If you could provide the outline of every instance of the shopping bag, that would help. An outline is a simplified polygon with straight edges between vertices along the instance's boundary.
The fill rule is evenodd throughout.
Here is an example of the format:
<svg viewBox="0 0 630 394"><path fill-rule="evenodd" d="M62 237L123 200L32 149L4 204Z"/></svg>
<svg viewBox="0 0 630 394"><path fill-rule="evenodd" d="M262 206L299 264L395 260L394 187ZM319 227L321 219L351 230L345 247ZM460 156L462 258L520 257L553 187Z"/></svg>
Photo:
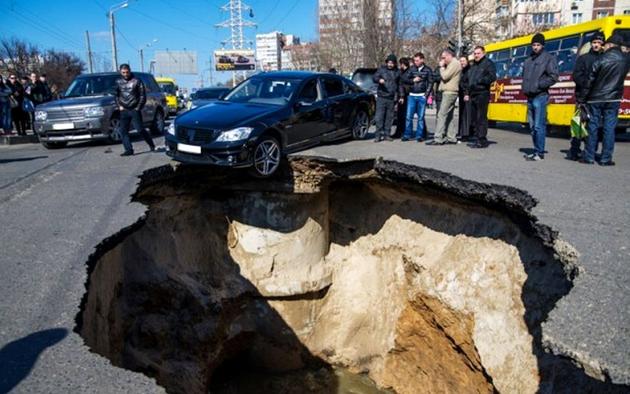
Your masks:
<svg viewBox="0 0 630 394"><path fill-rule="evenodd" d="M577 108L572 118L570 123L571 135L573 138L582 139L586 138L588 136L587 123L582 120L581 114L582 110L579 108Z"/></svg>

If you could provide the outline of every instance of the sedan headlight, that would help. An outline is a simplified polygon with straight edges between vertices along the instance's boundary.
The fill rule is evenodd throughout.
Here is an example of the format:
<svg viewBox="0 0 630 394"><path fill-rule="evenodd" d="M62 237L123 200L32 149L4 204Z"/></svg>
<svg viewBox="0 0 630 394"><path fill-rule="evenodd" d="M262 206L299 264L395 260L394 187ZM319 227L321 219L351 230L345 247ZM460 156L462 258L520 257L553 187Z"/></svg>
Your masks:
<svg viewBox="0 0 630 394"><path fill-rule="evenodd" d="M88 107L84 108L84 116L87 117L99 117L104 115L104 108L102 107Z"/></svg>
<svg viewBox="0 0 630 394"><path fill-rule="evenodd" d="M168 127L167 130L168 133L174 136L175 136L176 131L174 122L171 122Z"/></svg>
<svg viewBox="0 0 630 394"><path fill-rule="evenodd" d="M225 131L221 133L217 139L217 141L224 142L237 141L247 139L254 128L248 127L240 127L234 129Z"/></svg>
<svg viewBox="0 0 630 394"><path fill-rule="evenodd" d="M41 110L39 111L35 111L35 120L40 121L46 121L47 119L47 112L45 111L41 111Z"/></svg>

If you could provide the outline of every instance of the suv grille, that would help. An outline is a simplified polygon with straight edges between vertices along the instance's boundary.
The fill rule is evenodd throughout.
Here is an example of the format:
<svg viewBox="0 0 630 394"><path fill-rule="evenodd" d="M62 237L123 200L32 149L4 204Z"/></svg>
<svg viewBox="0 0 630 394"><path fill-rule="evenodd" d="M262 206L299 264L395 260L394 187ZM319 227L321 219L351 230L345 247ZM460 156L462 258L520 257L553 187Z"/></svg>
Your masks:
<svg viewBox="0 0 630 394"><path fill-rule="evenodd" d="M47 119L50 120L74 120L83 119L84 115L83 108L78 108L74 109L55 109L47 111L48 114Z"/></svg>
<svg viewBox="0 0 630 394"><path fill-rule="evenodd" d="M194 129L179 127L177 130L177 137L182 140L191 143L206 144L214 141L218 136L220 132L216 130L210 130Z"/></svg>

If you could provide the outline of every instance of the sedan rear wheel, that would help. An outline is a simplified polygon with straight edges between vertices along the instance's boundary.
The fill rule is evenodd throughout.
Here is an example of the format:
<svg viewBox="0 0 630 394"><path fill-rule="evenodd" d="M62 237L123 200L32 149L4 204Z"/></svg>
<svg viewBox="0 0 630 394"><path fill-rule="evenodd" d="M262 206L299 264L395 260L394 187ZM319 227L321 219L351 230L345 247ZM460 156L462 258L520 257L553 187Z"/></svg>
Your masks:
<svg viewBox="0 0 630 394"><path fill-rule="evenodd" d="M110 120L110 131L109 135L108 140L111 143L118 143L120 142L122 138L120 134L119 127L120 121L118 117L112 117Z"/></svg>
<svg viewBox="0 0 630 394"><path fill-rule="evenodd" d="M277 140L272 137L263 137L261 141L258 142L254 150L253 161L253 165L254 175L261 177L268 177L274 174L279 167L282 154L280 146Z"/></svg>
<svg viewBox="0 0 630 394"><path fill-rule="evenodd" d="M368 115L365 111L361 110L356 114L353 124L352 131L352 135L354 139L364 139L367 135L369 128L369 119Z"/></svg>

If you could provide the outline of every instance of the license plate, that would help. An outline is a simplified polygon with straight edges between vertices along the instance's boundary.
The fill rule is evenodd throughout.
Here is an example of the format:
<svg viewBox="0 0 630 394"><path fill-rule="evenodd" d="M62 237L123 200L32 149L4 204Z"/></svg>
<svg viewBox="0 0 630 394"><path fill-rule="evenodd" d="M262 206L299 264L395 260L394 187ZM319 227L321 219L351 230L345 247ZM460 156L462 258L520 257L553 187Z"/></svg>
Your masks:
<svg viewBox="0 0 630 394"><path fill-rule="evenodd" d="M74 129L74 124L72 123L57 123L52 125L53 130L63 130Z"/></svg>
<svg viewBox="0 0 630 394"><path fill-rule="evenodd" d="M196 154L201 154L201 147L199 146L190 145L179 143L177 144L177 148L179 151Z"/></svg>

